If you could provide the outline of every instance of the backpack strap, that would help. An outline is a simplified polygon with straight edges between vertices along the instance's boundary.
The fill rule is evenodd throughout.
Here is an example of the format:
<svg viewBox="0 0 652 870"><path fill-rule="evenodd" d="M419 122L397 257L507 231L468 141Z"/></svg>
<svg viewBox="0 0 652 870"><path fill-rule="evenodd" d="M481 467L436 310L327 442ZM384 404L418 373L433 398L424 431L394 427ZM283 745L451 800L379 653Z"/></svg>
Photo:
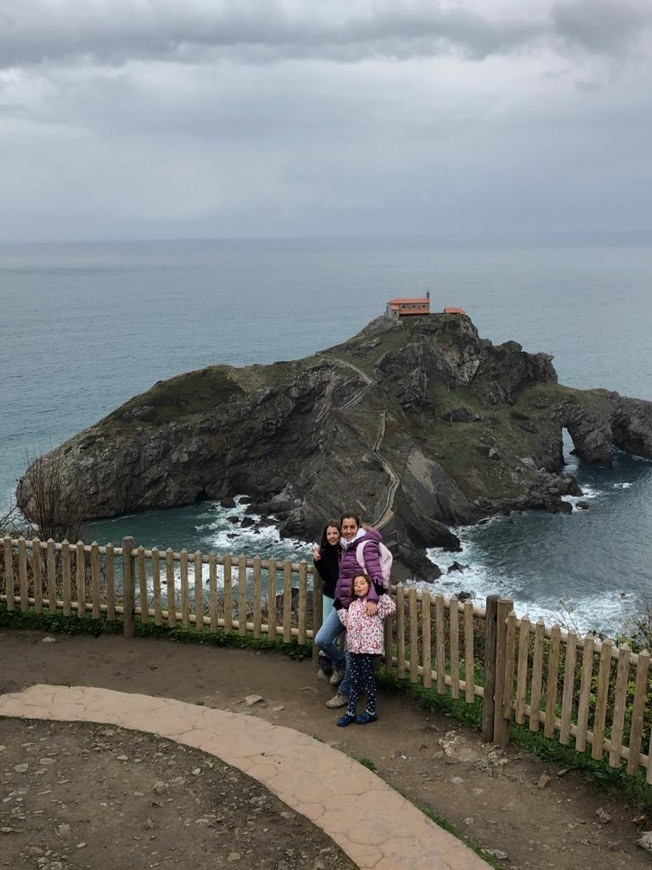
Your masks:
<svg viewBox="0 0 652 870"><path fill-rule="evenodd" d="M363 541L356 545L356 557L359 565L367 574L367 570L364 558L364 548L367 541Z"/></svg>

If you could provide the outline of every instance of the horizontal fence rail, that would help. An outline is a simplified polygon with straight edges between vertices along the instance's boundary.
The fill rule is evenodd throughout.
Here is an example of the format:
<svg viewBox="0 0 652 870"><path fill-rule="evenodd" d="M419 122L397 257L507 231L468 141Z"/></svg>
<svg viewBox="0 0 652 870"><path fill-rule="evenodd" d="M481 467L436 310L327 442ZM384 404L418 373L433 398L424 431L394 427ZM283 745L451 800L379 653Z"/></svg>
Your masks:
<svg viewBox="0 0 652 870"><path fill-rule="evenodd" d="M396 616L385 623L384 671L462 703L482 705L483 739L506 746L511 722L598 759L606 758L608 765L635 776L642 767L652 784L652 678L649 652L635 653L589 634L584 637L514 615L512 601L490 595L484 608L400 583L390 589L397 605ZM4 538L0 575L0 600L8 616L31 613L118 623L126 637L133 637L138 625L194 632L203 638L212 635L284 644L310 644L322 623L322 594L319 576L308 562L144 548L125 537L120 546Z"/></svg>

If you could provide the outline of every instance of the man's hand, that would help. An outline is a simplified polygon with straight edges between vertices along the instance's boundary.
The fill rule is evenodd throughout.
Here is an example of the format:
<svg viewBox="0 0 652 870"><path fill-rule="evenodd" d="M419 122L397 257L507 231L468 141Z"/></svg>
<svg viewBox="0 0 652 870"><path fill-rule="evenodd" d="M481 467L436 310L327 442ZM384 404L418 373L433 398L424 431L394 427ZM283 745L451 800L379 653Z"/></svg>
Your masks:
<svg viewBox="0 0 652 870"><path fill-rule="evenodd" d="M366 605L366 609L367 615L372 616L376 614L378 609L377 603L372 601L367 601Z"/></svg>

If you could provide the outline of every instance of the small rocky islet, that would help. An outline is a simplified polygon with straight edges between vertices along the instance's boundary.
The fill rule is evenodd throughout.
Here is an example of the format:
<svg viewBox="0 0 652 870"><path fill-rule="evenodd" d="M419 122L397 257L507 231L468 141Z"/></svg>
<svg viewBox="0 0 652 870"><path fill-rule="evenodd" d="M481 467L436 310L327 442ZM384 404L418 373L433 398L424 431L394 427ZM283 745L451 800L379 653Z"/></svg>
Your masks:
<svg viewBox="0 0 652 870"><path fill-rule="evenodd" d="M467 315L442 313L408 319L379 316L348 341L303 359L237 368L219 364L159 382L41 458L42 468L53 462L61 479L60 499L77 501L84 520L191 504L204 499L225 500L246 492L251 513L273 514L280 522L281 534L311 540L325 521L347 507L381 530L395 553L398 572L430 581L440 574L424 554L427 547L459 548L454 525L476 523L492 515L527 509L571 510L563 495L582 495L576 480L564 472L562 433L565 428L582 463L609 465L615 449L652 458L652 403L601 389L582 390L560 385L549 353L527 353L515 340L496 345L481 337ZM35 514L29 473L18 482L17 503L28 518Z"/></svg>

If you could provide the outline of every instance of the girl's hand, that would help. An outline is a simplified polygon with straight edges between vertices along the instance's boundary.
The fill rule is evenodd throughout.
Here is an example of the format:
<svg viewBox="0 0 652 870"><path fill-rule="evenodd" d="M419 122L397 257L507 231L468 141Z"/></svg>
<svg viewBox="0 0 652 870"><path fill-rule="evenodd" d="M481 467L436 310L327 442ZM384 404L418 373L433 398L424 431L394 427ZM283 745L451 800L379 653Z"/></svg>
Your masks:
<svg viewBox="0 0 652 870"><path fill-rule="evenodd" d="M376 614L378 610L378 606L376 602L367 601L366 605L366 609L367 615L372 616Z"/></svg>
<svg viewBox="0 0 652 870"><path fill-rule="evenodd" d="M313 556L313 560L319 560L321 557L321 553L319 547L315 544L314 543L312 552Z"/></svg>

